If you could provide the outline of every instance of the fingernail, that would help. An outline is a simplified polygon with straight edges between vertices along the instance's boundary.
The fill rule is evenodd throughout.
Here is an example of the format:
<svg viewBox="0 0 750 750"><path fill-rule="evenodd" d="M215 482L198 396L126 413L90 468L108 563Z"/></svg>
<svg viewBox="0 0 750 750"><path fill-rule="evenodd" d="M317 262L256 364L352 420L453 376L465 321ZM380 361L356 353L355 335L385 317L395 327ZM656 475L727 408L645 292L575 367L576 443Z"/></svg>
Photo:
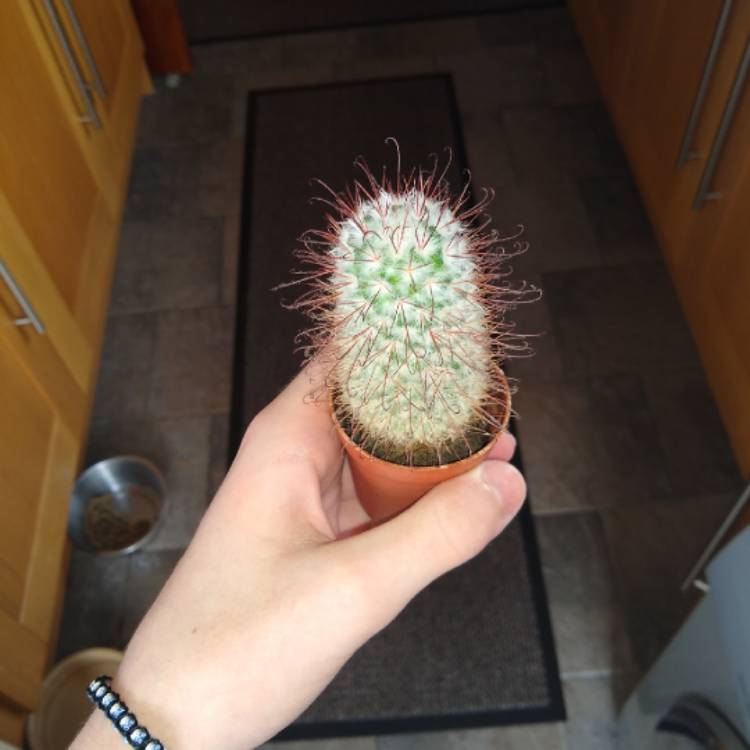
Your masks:
<svg viewBox="0 0 750 750"><path fill-rule="evenodd" d="M517 469L505 461L497 460L486 460L481 467L480 477L483 483L501 500L512 482L516 481Z"/></svg>

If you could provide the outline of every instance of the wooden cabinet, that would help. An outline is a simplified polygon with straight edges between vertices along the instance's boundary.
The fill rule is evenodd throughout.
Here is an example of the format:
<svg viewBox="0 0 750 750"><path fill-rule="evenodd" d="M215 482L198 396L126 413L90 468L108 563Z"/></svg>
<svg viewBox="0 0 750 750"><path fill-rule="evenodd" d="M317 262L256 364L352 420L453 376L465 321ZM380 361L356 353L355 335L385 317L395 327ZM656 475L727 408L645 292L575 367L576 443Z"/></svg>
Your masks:
<svg viewBox="0 0 750 750"><path fill-rule="evenodd" d="M631 0L621 3L595 3L590 0L570 0L570 6L674 280L743 474L750 478L750 258L748 218L750 202L750 74L745 78L750 61L750 1L738 0L690 0L678 3L668 0Z"/></svg>
<svg viewBox="0 0 750 750"><path fill-rule="evenodd" d="M0 424L14 426L12 440L4 441L0 459L0 480L3 490L3 516L11 521L0 526L0 657L3 667L0 671L0 694L10 697L19 708L33 709L43 675L61 580L67 513L66 498L75 475L78 453L77 440L54 403L14 348L0 338L0 375L4 391L0 399Z"/></svg>
<svg viewBox="0 0 750 750"><path fill-rule="evenodd" d="M715 196L696 209L671 241L670 265L711 385L745 477L750 479L750 77L748 77L724 143L720 151L716 171L706 188Z"/></svg>
<svg viewBox="0 0 750 750"><path fill-rule="evenodd" d="M92 398L140 99L149 84L143 61L142 45L127 0L8 0L0 4L0 342L0 596L0 738L18 743L24 712L34 708L54 637L56 612L65 575L66 525L70 490L77 472Z"/></svg>

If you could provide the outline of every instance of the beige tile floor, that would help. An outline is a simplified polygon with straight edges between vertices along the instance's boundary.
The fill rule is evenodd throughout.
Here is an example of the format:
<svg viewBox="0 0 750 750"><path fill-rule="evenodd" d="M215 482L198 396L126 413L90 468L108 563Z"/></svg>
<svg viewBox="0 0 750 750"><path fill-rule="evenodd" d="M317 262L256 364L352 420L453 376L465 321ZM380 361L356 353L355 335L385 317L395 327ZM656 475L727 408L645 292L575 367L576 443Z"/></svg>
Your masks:
<svg viewBox="0 0 750 750"><path fill-rule="evenodd" d="M195 73L176 89L161 88L144 103L88 450L89 461L117 452L146 452L162 466L173 489L173 509L161 534L138 558L101 563L79 555L73 558L59 654L90 645L94 632L113 646L124 644L190 537L224 470L230 391L229 381L247 95L248 91L446 71L454 77L469 159L477 182L499 191L491 212L500 230L525 224L533 249L517 263L517 275L543 285L545 300L517 314L520 329L543 333L534 359L518 362L520 429L569 715L566 724L277 744L276 750L399 750L403 749L608 750L614 748L616 709L639 670L660 648L688 606L676 591L680 577L732 499L740 481L679 309L589 68L564 9L307 34L194 47ZM687 518L668 553L659 541L665 530ZM104 578L118 589L102 594Z"/></svg>

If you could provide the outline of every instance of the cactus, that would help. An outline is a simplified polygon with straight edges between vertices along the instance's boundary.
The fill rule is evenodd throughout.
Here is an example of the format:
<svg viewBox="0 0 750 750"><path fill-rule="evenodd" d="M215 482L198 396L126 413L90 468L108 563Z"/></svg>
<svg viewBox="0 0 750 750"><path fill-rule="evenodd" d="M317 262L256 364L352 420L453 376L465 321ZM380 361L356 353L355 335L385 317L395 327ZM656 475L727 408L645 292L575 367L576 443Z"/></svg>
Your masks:
<svg viewBox="0 0 750 750"><path fill-rule="evenodd" d="M437 156L430 171L419 169L402 176L398 144L396 178L377 181L361 157L354 162L365 175L342 195L318 181L330 194L321 200L329 206L327 231L310 230L301 237L305 245L297 254L307 267L297 273L312 287L291 305L312 317L313 327L305 333L307 354L323 361L337 417L354 441L376 457L408 465L434 465L459 460L481 447L497 429L508 401L500 365L511 351L521 352L529 348L504 319L506 310L535 297L537 289L525 285L515 288L507 282L507 260L526 248L517 235L508 239L512 249L507 249L494 233L484 232L489 222L483 212L493 195L487 190L478 204L468 208L469 180L457 198L451 198L445 176L451 159L439 175Z"/></svg>

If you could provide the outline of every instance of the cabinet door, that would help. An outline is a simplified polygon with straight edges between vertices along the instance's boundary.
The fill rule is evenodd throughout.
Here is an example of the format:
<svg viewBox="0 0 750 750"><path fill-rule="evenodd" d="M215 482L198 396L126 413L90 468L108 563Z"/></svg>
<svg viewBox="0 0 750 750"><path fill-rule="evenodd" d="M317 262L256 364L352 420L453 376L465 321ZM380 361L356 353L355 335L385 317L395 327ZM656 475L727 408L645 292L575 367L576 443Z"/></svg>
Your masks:
<svg viewBox="0 0 750 750"><path fill-rule="evenodd" d="M89 254L83 274L88 281L86 294L80 297L76 310L81 326L91 341L97 341L102 337L116 247L116 227L119 223L126 194L141 97L152 88L145 66L143 44L128 0L112 0L105 4L98 0L55 0L61 7L66 23L77 24L79 30L77 36L72 30L72 39L77 42L84 74L90 83L94 102L102 121L102 138L96 141L96 159L107 175L104 197L116 220L116 224L104 220L94 231L99 238L100 252Z"/></svg>
<svg viewBox="0 0 750 750"><path fill-rule="evenodd" d="M112 0L104 4L99 0L54 0L63 23L74 47L86 80L90 87L97 111L102 120L103 144L99 158L105 161L111 181L110 189L118 207L124 194L130 163L130 158L141 94L150 89L150 82L145 67L143 45L130 4L127 0Z"/></svg>
<svg viewBox="0 0 750 750"><path fill-rule="evenodd" d="M9 315L3 309L0 324L0 441L4 449L0 453L0 666L0 703L11 704L21 709L34 708L46 664L62 582L69 492L77 466L78 442L11 339L19 335L12 328Z"/></svg>
<svg viewBox="0 0 750 750"><path fill-rule="evenodd" d="M690 207L679 216L679 226L668 236L673 245L669 254L670 266L701 355L706 372L744 476L750 479L750 248L750 99L750 73L742 84L737 78L739 64L732 81L739 95L736 108L727 120L726 139L722 142L715 136L708 150L716 149L717 169L705 185L711 197L693 209L697 186L686 199ZM746 60L750 60L750 4L745 4L742 14L738 14L737 23L744 32ZM703 160L700 165L705 169L708 160ZM723 116L725 111L723 105L718 115Z"/></svg>
<svg viewBox="0 0 750 750"><path fill-rule="evenodd" d="M21 748L24 736L25 714L14 709L10 706L0 701L0 739L10 744L10 746L5 746L0 743L0 748L7 748L7 750L13 750L16 748Z"/></svg>
<svg viewBox="0 0 750 750"><path fill-rule="evenodd" d="M693 227L698 231L689 249L690 263L685 258L674 270L675 280L700 353L705 370L744 477L750 480L750 253L747 248L750 230L750 162L746 162L745 173L734 200L727 196L728 204L720 216L709 215L720 211L719 207L711 206L705 222ZM710 232L711 242L702 241Z"/></svg>
<svg viewBox="0 0 750 750"><path fill-rule="evenodd" d="M5 277L0 282L0 331L17 354L34 369L37 379L47 394L57 405L69 428L77 434L83 430L85 424L93 357L91 349L50 277L2 192L0 192L0 259ZM16 326L14 321L27 317L22 306L23 302L31 307L43 330L37 331L32 325Z"/></svg>
<svg viewBox="0 0 750 750"><path fill-rule="evenodd" d="M102 168L96 161L96 149L92 146L90 126L80 122L81 106L70 87L33 5L23 0L9 0L0 4L0 89L2 93L3 115L0 130L0 190L10 212L15 216L24 238L46 273L69 316L76 321L88 344L89 351L71 356L63 355L74 372L83 372L82 388L89 389L92 369L92 352L98 345L93 328L84 313L87 299L108 288L116 218L103 192ZM104 267L104 273L94 274L89 269ZM7 246L0 249L3 254L15 251Z"/></svg>

